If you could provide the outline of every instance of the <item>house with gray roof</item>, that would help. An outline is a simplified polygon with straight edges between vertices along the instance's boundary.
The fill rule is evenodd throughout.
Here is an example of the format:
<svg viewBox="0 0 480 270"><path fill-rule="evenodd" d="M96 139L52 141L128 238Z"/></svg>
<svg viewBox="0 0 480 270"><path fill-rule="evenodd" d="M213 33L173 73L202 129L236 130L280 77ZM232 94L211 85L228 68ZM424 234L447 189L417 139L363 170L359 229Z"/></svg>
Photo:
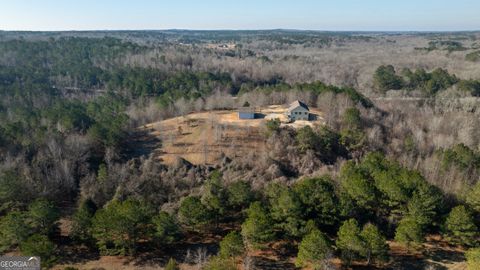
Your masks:
<svg viewBox="0 0 480 270"><path fill-rule="evenodd" d="M291 121L302 120L307 120L308 122L310 114L308 106L304 103L298 100L296 100L290 104L286 112L287 116Z"/></svg>

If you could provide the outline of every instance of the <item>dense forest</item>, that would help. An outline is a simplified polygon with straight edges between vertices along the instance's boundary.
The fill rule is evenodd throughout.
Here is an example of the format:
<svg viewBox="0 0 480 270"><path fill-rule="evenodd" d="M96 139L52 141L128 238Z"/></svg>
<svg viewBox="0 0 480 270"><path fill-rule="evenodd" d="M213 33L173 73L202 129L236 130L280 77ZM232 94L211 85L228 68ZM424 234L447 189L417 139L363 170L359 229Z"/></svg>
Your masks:
<svg viewBox="0 0 480 270"><path fill-rule="evenodd" d="M129 256L154 265L168 269L275 269L422 269L439 265L419 258L417 268L407 268L392 249L398 245L409 254L425 254L433 239L457 250L472 270L480 265L480 99L479 33L333 33L309 31L173 31L57 32L0 32L0 250L2 254L40 255L43 266L70 269L101 256ZM260 133L268 149L243 156L226 156L215 164L195 164L179 157L174 165L163 164L151 152L133 156L136 145L131 143L138 127L151 122L203 111L234 109L246 103L257 106L287 103L299 98L324 113L325 125L299 128L282 128L276 120L268 121ZM286 259L268 261L268 251Z"/></svg>

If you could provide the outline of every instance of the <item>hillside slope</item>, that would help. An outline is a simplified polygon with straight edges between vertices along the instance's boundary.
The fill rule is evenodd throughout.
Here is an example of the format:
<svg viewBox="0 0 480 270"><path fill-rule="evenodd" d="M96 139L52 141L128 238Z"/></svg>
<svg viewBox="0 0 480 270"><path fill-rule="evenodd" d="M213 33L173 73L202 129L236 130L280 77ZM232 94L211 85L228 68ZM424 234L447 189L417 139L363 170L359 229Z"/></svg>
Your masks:
<svg viewBox="0 0 480 270"><path fill-rule="evenodd" d="M224 156L231 157L238 157L252 151L261 151L265 146L265 124L268 119L278 118L284 120L284 106L274 105L257 109L259 117L251 120L239 119L236 111L226 110L191 113L187 115L147 124L138 128L137 132L144 134L137 138L136 151L145 154L151 152L163 162L170 165L179 157L183 158L194 164L214 164ZM324 123L321 110L312 109L312 121L297 121L293 123L282 123L283 127L299 128L308 125L320 125ZM152 148L151 141L158 141Z"/></svg>

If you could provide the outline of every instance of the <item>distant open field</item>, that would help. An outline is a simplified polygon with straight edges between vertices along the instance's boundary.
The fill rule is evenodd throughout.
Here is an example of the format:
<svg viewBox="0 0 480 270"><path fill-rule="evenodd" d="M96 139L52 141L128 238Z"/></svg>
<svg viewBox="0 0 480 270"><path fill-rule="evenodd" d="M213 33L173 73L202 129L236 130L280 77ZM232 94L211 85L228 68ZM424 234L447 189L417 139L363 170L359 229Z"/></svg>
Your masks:
<svg viewBox="0 0 480 270"><path fill-rule="evenodd" d="M265 122L269 119L278 118L285 122L285 106L273 105L257 109L257 113L261 117L254 119L239 119L236 110L226 110L191 113L187 115L147 124L138 128L138 132L144 134L138 138L137 150L143 152L142 148L153 140L159 142L150 148L158 158L167 164L172 164L179 156L194 164L212 164L219 160L223 154L230 157L241 156L253 151L262 151L266 145L263 134ZM324 124L323 113L315 109L311 109L312 121L296 121L292 123L282 123L283 127L299 128L308 125L312 126Z"/></svg>

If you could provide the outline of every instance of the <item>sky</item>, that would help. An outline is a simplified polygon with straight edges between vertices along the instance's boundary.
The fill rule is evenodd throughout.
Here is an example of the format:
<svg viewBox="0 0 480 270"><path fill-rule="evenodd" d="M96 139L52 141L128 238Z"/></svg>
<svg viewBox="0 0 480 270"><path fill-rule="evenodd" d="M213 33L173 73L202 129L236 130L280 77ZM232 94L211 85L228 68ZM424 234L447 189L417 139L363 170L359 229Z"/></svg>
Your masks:
<svg viewBox="0 0 480 270"><path fill-rule="evenodd" d="M288 29L346 31L445 31L480 30L480 0L289 0L222 0L129 0L0 0L0 30L23 30L46 31L69 30L145 30L178 29L211 30L216 29Z"/></svg>

